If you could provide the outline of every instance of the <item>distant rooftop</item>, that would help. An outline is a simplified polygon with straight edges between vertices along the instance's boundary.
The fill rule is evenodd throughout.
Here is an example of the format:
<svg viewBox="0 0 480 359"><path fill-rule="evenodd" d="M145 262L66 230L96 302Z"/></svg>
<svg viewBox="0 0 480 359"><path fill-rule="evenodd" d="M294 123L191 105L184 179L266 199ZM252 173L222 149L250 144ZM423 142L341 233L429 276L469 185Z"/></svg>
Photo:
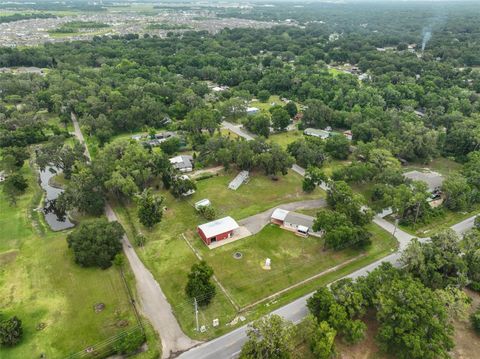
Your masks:
<svg viewBox="0 0 480 359"><path fill-rule="evenodd" d="M426 183L429 191L431 192L441 187L445 178L440 173L428 170L421 171L414 170L409 172L404 173L404 177L414 181L420 181Z"/></svg>

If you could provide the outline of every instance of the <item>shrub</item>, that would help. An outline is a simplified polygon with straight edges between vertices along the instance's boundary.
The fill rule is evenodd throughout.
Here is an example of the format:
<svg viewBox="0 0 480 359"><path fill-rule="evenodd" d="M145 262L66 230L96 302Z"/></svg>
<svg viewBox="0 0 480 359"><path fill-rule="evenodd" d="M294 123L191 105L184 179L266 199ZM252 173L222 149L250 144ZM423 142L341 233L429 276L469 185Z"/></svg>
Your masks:
<svg viewBox="0 0 480 359"><path fill-rule="evenodd" d="M23 336L23 332L22 323L20 319L15 316L7 319L0 318L0 346L14 346L20 342Z"/></svg>
<svg viewBox="0 0 480 359"><path fill-rule="evenodd" d="M479 334L480 334L480 307L471 315L470 319L473 327L475 331Z"/></svg>

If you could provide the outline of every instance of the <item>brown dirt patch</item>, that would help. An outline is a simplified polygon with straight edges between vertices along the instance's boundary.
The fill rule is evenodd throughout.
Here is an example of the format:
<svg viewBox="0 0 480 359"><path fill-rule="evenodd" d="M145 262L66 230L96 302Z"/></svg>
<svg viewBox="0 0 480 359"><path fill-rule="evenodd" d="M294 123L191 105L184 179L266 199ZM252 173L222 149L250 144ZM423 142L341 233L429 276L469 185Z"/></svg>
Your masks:
<svg viewBox="0 0 480 359"><path fill-rule="evenodd" d="M454 328L455 329L454 340L456 345L452 353L452 357L458 359L470 359L479 357L480 337L472 328L470 322L454 321ZM480 294L466 289L467 293L472 300L472 304L470 308L470 313L474 312L480 305Z"/></svg>
<svg viewBox="0 0 480 359"><path fill-rule="evenodd" d="M0 266L3 266L15 260L18 254L18 250L13 250L11 251L0 253Z"/></svg>

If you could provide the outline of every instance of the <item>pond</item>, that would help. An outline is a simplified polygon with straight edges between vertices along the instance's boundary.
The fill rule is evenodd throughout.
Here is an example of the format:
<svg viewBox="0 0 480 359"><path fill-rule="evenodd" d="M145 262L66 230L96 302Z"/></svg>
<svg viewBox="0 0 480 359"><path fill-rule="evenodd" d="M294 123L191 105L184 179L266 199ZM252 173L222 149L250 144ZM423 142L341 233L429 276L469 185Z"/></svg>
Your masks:
<svg viewBox="0 0 480 359"><path fill-rule="evenodd" d="M63 191L62 189L51 186L50 181L51 178L58 174L58 171L53 167L48 167L44 170L39 172L40 174L40 184L42 188L46 193L43 211L45 220L53 231L58 231L74 227L76 225L70 221L66 213L59 212L55 207L55 202L58 197Z"/></svg>

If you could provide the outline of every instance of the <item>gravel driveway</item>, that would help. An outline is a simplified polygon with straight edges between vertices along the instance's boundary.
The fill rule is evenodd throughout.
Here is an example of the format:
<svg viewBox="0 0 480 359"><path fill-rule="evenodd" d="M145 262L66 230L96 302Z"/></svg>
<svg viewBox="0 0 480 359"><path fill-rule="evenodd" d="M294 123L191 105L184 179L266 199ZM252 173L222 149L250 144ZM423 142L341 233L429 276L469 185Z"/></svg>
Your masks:
<svg viewBox="0 0 480 359"><path fill-rule="evenodd" d="M280 205L272 208L268 210L249 217L243 219L238 222L240 225L246 227L253 235L259 233L270 221L271 215L276 208L281 208L286 210L293 211L300 209L313 209L326 207L326 201L323 199L318 199L314 200L310 200L294 202Z"/></svg>

